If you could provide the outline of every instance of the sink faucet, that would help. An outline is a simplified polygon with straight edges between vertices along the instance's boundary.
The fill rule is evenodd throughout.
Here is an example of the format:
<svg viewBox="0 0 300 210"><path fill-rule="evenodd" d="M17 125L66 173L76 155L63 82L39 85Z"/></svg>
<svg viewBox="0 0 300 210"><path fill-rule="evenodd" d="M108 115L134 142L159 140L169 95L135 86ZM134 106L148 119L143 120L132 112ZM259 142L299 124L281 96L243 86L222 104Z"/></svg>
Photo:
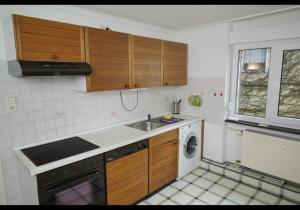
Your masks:
<svg viewBox="0 0 300 210"><path fill-rule="evenodd" d="M148 121L151 121L151 116L148 112Z"/></svg>

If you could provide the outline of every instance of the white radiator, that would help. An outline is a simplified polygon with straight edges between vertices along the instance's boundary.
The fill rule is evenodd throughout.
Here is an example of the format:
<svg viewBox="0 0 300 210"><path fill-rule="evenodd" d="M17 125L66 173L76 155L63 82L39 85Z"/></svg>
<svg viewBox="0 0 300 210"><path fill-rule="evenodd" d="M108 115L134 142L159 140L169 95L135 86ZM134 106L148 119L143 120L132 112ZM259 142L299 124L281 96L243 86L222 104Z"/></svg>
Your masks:
<svg viewBox="0 0 300 210"><path fill-rule="evenodd" d="M241 154L241 165L256 170L298 183L300 183L300 140L298 140L280 136L263 133L255 131L245 130L242 135Z"/></svg>

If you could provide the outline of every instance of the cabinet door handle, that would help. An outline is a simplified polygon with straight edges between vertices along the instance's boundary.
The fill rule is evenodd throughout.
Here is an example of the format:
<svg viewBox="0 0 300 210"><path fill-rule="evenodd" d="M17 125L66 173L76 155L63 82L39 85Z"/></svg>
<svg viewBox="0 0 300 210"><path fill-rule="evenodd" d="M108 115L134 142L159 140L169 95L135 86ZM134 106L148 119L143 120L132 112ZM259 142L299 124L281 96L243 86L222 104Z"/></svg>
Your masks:
<svg viewBox="0 0 300 210"><path fill-rule="evenodd" d="M166 87L168 84L168 82L165 82Z"/></svg>
<svg viewBox="0 0 300 210"><path fill-rule="evenodd" d="M138 87L138 85L136 84L134 84L134 87Z"/></svg>
<svg viewBox="0 0 300 210"><path fill-rule="evenodd" d="M125 83L124 88L128 88L128 85L126 84Z"/></svg>
<svg viewBox="0 0 300 210"><path fill-rule="evenodd" d="M51 56L52 59L57 60L58 59L58 55L54 54Z"/></svg>

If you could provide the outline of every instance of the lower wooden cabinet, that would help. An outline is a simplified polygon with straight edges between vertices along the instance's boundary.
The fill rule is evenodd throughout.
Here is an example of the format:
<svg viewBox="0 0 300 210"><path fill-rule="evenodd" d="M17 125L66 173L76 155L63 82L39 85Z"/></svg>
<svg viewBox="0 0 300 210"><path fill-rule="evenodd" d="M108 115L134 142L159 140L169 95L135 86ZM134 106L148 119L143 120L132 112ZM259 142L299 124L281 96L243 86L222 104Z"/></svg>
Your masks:
<svg viewBox="0 0 300 210"><path fill-rule="evenodd" d="M135 203L145 197L149 194L169 183L176 179L178 175L178 148L179 144L178 135L178 129L170 131L149 138L149 148L140 151L110 162L106 163L107 196L107 205L130 205Z"/></svg>
<svg viewBox="0 0 300 210"><path fill-rule="evenodd" d="M175 180L178 175L178 138L172 140L149 149L149 194L156 190L160 188L174 180ZM156 136L153 140L159 140ZM161 134L165 137L167 135Z"/></svg>
<svg viewBox="0 0 300 210"><path fill-rule="evenodd" d="M134 203L146 196L148 193L148 149L145 149L138 152L132 154L111 162L107 163L106 167L107 181L107 205L129 205Z"/></svg>

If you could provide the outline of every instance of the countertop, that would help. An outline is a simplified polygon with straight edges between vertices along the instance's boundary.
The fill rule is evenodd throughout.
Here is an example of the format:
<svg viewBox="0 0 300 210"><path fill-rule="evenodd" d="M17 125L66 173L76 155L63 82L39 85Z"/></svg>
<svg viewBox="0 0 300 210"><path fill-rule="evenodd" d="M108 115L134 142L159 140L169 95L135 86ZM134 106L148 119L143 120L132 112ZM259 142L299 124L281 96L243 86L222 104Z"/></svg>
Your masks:
<svg viewBox="0 0 300 210"><path fill-rule="evenodd" d="M197 122L203 119L199 116L188 114L173 114L174 117L182 118L183 120L176 123L171 124L149 131L143 131L133 128L126 126L128 124L144 120L147 118L139 119L123 123L108 127L96 129L92 131L79 134L71 136L63 137L64 138L50 140L17 147L13 148L13 151L29 171L32 176L69 164L77 161L97 155L135 142L172 130L194 122ZM78 136L83 139L88 141L100 147L96 149L66 158L46 164L40 166L36 166L19 150L26 148L61 140L72 137L74 136ZM163 116L161 115L155 115L158 116Z"/></svg>

